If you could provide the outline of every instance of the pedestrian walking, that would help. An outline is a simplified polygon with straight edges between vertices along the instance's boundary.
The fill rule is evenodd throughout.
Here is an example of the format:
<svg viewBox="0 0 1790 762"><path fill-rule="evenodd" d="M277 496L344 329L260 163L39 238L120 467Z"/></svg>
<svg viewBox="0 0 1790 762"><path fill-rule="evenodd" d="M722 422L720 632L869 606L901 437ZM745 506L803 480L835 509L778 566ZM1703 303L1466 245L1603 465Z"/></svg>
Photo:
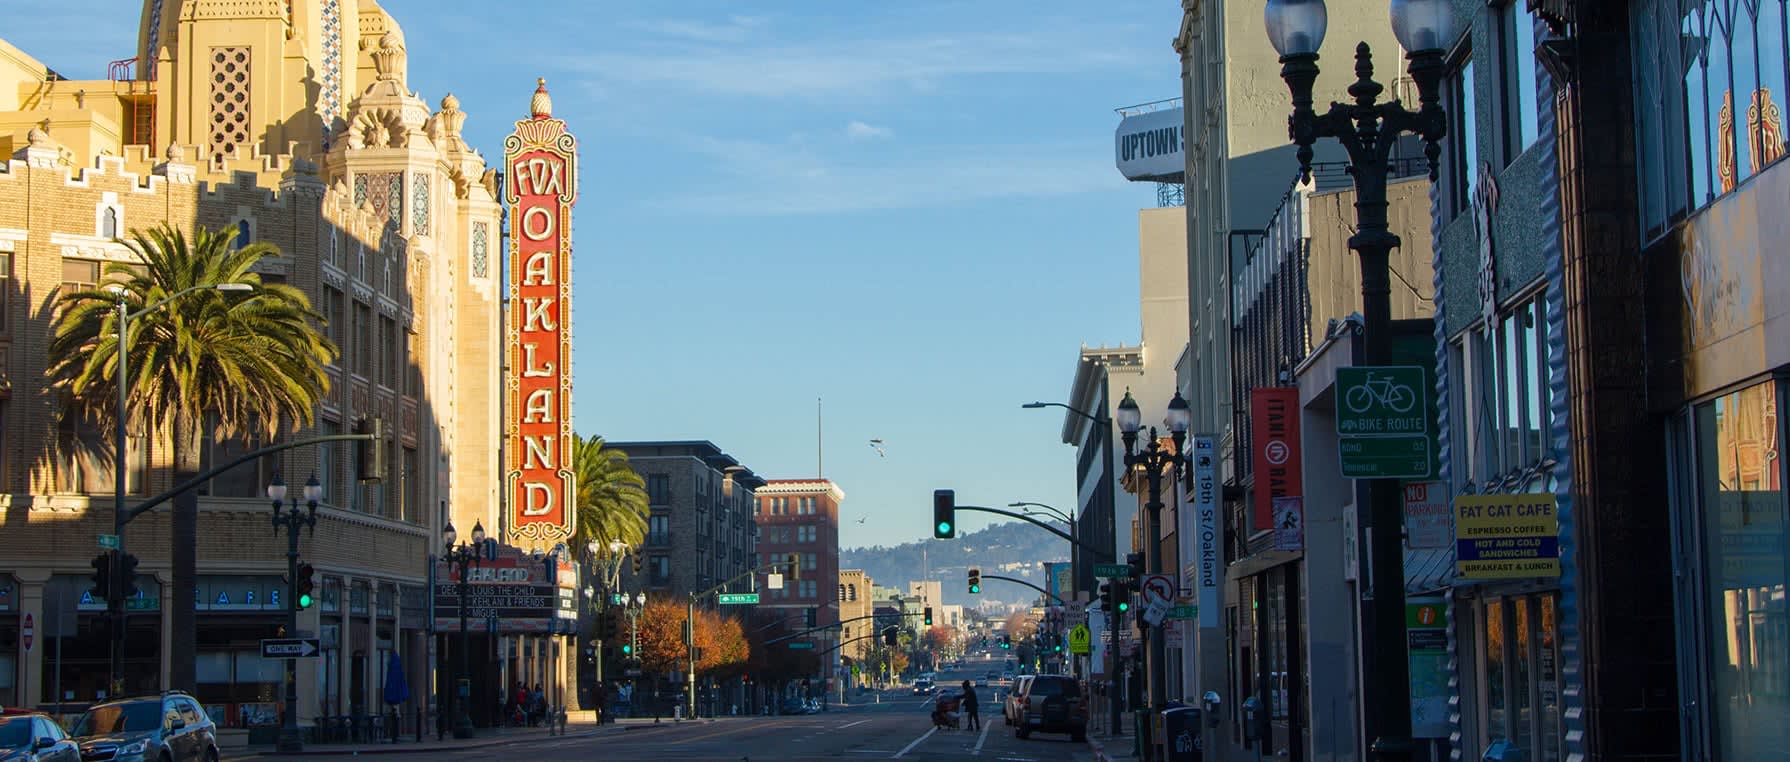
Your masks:
<svg viewBox="0 0 1790 762"><path fill-rule="evenodd" d="M980 729L978 698L969 680L964 680L962 684L963 694L962 705L967 717L967 729L974 731Z"/></svg>

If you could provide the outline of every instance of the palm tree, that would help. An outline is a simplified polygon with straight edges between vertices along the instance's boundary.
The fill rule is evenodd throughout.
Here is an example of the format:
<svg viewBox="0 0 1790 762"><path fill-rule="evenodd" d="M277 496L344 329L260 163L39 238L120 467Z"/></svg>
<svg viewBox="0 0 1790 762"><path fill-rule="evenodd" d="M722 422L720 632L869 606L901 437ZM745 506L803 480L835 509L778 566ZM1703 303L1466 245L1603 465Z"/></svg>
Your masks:
<svg viewBox="0 0 1790 762"><path fill-rule="evenodd" d="M625 452L606 448L602 436L593 436L587 439L578 438L574 450L574 461L577 478L577 494L575 535L603 549L616 540L628 546L638 546L645 539L649 506L643 478L632 467Z"/></svg>
<svg viewBox="0 0 1790 762"><path fill-rule="evenodd" d="M208 417L219 435L268 437L313 423L314 410L330 386L324 368L339 352L318 327L325 318L312 310L304 292L283 283L265 283L250 269L262 259L280 254L271 244L257 243L235 248L236 226L215 232L200 227L191 240L165 224L121 242L139 257L142 265L108 264L101 286L60 293L49 353L51 383L69 397L68 414L112 418L118 353L117 300L133 313L184 290L195 290L129 322L129 414L141 421L170 424L174 485L198 476ZM196 576L197 493L190 489L175 499L172 512L173 566L172 643L196 643L194 611ZM191 648L175 648L170 666L173 687L194 688L194 654ZM230 282L255 285L251 293L225 293L207 287Z"/></svg>

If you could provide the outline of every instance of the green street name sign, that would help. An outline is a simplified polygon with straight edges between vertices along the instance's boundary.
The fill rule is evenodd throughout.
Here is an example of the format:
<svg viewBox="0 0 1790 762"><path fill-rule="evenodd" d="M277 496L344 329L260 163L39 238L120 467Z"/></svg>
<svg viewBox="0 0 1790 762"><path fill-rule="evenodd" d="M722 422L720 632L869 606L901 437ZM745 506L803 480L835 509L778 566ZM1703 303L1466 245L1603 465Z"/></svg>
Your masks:
<svg viewBox="0 0 1790 762"><path fill-rule="evenodd" d="M1336 433L1342 437L1359 436L1422 435L1428 431L1429 391L1425 370L1418 366L1369 366L1338 368L1336 376Z"/></svg>
<svg viewBox="0 0 1790 762"><path fill-rule="evenodd" d="M807 641L793 641L788 644L788 648L792 650L812 650L814 647L814 643Z"/></svg>
<svg viewBox="0 0 1790 762"><path fill-rule="evenodd" d="M719 603L725 605L750 604L755 604L759 603L759 593L721 593L719 596Z"/></svg>
<svg viewBox="0 0 1790 762"><path fill-rule="evenodd" d="M1193 620L1197 618L1198 613L1198 609L1197 605L1179 605L1170 608L1166 618L1169 620Z"/></svg>
<svg viewBox="0 0 1790 762"><path fill-rule="evenodd" d="M1127 564L1095 564L1094 569L1094 576L1102 578L1127 579L1133 576L1131 567Z"/></svg>
<svg viewBox="0 0 1790 762"><path fill-rule="evenodd" d="M1431 440L1427 434L1384 437L1344 437L1338 443L1343 477L1359 479L1388 478L1426 478L1430 476L1431 457L1430 450Z"/></svg>
<svg viewBox="0 0 1790 762"><path fill-rule="evenodd" d="M151 597L132 597L125 600L125 607L127 611L159 611L159 598Z"/></svg>
<svg viewBox="0 0 1790 762"><path fill-rule="evenodd" d="M112 534L98 534L98 547L105 549L110 549L114 550L118 549L120 544L118 535Z"/></svg>

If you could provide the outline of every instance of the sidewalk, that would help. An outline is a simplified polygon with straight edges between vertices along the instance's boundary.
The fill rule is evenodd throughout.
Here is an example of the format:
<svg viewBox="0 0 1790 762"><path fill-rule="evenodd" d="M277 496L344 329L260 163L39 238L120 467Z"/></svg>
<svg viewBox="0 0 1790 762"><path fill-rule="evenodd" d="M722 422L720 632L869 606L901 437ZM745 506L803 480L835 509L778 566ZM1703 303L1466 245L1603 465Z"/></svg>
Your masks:
<svg viewBox="0 0 1790 762"><path fill-rule="evenodd" d="M390 754L408 754L473 749L517 742L562 737L556 732L550 734L546 728L498 728L477 730L471 739L454 739L450 735L438 741L433 735L426 735L421 743L413 741L411 735L397 743L343 743L309 744L300 752L276 752L270 744L223 751L222 762L267 757ZM648 731L653 729L716 722L712 718L675 722L668 718L657 723L651 718L624 718L608 724L572 723L567 725L564 737L570 738L587 737L632 731Z"/></svg>

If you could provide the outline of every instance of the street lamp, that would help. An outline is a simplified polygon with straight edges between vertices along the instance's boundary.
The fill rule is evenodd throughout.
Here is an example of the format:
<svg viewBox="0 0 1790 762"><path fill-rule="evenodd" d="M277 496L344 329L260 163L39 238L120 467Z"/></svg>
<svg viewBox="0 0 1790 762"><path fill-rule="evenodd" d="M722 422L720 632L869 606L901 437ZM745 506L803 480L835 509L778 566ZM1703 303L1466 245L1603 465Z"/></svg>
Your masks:
<svg viewBox="0 0 1790 762"><path fill-rule="evenodd" d="M322 488L315 474L308 479L302 492L306 510L301 510L298 500L286 502L287 486L280 475L276 473L266 492L272 506L271 523L277 535L283 526L287 534L287 562L286 637L296 637L298 629L299 529L309 529L314 537L318 503L322 496ZM277 748L283 752L301 751L303 747L302 735L297 722L296 658L287 658L285 668L285 705L281 731L277 739Z"/></svg>
<svg viewBox="0 0 1790 762"><path fill-rule="evenodd" d="M443 532L444 551L443 558L450 566L457 569L458 579L457 588L461 643L456 684L453 694L454 714L454 736L461 739L470 738L473 732L472 723L467 707L470 700L470 669L468 663L469 642L468 629L469 567L478 568L487 550L485 532L480 521L475 523L470 544L464 543L456 545L457 533L450 521ZM495 630L490 634L495 637Z"/></svg>
<svg viewBox="0 0 1790 762"><path fill-rule="evenodd" d="M1124 463L1127 470L1143 469L1148 487L1147 499L1148 525L1144 547L1146 568L1151 575L1164 573L1160 544L1157 540L1161 535L1162 486L1164 469L1172 471L1172 478L1177 482L1186 463L1185 442L1191 417L1187 403L1178 390L1167 406L1165 421L1171 433L1173 451L1163 451L1156 427L1150 427L1148 441L1141 453L1137 448L1138 433L1141 428L1141 411L1128 389L1117 409L1116 417L1124 446ZM1147 685L1151 722L1164 707L1166 672L1163 636L1152 629L1144 630L1147 646Z"/></svg>
<svg viewBox="0 0 1790 762"><path fill-rule="evenodd" d="M1346 148L1356 194L1356 231L1347 242L1360 258L1363 327L1362 352L1366 366L1383 366L1391 363L1390 253L1401 241L1388 227L1387 184L1390 150L1402 134L1413 133L1423 141L1431 180L1436 181L1441 142L1446 132L1446 114L1439 101L1444 49L1457 38L1450 0L1390 0L1392 30L1407 54L1407 71L1418 88L1419 109L1411 112L1398 101L1377 102L1384 86L1374 81L1370 47L1359 42L1355 55L1357 80L1347 88L1354 103L1335 103L1321 116L1312 107L1318 55L1328 21L1323 0L1268 0L1264 11L1270 40L1279 54L1294 109L1288 126L1303 176L1308 178L1313 144L1319 138L1334 137ZM1408 760L1411 753L1407 660L1406 656L1402 535L1403 510L1397 480L1373 479L1367 483L1370 524L1374 529L1369 563L1372 586L1368 728L1376 737L1369 748L1380 761Z"/></svg>
<svg viewBox="0 0 1790 762"><path fill-rule="evenodd" d="M126 505L127 478L126 465L127 433L127 403L129 394L128 355L131 334L128 326L132 321L171 303L176 299L201 290L211 290L230 293L252 292L256 286L249 283L231 282L197 285L178 290L134 312L129 309L130 290L116 283L109 288L115 299L116 336L115 367L116 404L115 409L114 474L115 480L114 513L114 532L118 545L113 556L116 564L125 557L124 529L128 516ZM124 635L124 590L119 585L107 599L107 609L112 621L110 668L111 696L123 693L120 643ZM115 565L110 574L112 579L120 579L123 571Z"/></svg>

